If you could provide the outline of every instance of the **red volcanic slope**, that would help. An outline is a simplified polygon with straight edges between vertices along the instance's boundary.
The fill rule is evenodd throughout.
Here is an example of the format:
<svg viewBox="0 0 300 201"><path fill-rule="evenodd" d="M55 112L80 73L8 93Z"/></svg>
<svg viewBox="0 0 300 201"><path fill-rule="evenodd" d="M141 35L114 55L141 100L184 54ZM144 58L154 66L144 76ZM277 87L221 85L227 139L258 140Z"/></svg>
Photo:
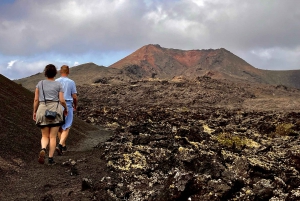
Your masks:
<svg viewBox="0 0 300 201"><path fill-rule="evenodd" d="M160 78L171 78L175 76L184 76L192 78L198 76L206 75L217 78L223 78L234 77L240 79L259 79L262 70L255 68L240 58L223 48L214 50L213 49L203 50L183 50L163 48L158 45L146 45L126 57L108 67L113 68L129 70L133 68L141 74L141 77L148 77L154 74Z"/></svg>

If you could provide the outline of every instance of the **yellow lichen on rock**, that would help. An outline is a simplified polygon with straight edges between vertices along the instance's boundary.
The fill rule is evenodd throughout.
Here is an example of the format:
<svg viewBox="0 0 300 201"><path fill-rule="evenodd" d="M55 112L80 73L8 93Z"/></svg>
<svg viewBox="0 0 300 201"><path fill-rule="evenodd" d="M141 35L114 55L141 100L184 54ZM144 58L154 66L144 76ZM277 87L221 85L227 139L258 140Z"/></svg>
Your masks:
<svg viewBox="0 0 300 201"><path fill-rule="evenodd" d="M253 148L257 148L261 146L260 144L251 139L246 138L245 140L247 148L248 147Z"/></svg>
<svg viewBox="0 0 300 201"><path fill-rule="evenodd" d="M203 125L204 131L205 132L209 134L211 134L214 130L208 127L210 126L207 125Z"/></svg>
<svg viewBox="0 0 300 201"><path fill-rule="evenodd" d="M145 168L147 164L145 156L143 156L140 152L136 151L133 153L127 154L123 154L123 158L120 159L115 162L111 161L108 162L107 165L123 171L128 171L131 169L141 169Z"/></svg>
<svg viewBox="0 0 300 201"><path fill-rule="evenodd" d="M173 138L178 139L185 139L187 143L188 142L191 146L192 145L197 149L199 149L200 143L199 142L189 141L190 140L186 137L176 136Z"/></svg>

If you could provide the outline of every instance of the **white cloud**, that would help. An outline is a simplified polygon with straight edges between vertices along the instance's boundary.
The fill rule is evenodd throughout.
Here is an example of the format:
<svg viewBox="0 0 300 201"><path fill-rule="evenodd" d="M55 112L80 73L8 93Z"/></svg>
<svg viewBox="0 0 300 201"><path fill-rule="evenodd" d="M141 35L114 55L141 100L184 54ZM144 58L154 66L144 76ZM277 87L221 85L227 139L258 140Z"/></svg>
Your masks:
<svg viewBox="0 0 300 201"><path fill-rule="evenodd" d="M251 53L263 59L264 59L268 60L272 58L274 51L274 49L272 48L270 49L266 49L252 50Z"/></svg>
<svg viewBox="0 0 300 201"><path fill-rule="evenodd" d="M197 6L202 7L205 5L205 1L203 0L191 0L191 2L195 3Z"/></svg>
<svg viewBox="0 0 300 201"><path fill-rule="evenodd" d="M11 69L15 62L17 62L17 60L13 60L9 62L8 63L7 69Z"/></svg>
<svg viewBox="0 0 300 201"><path fill-rule="evenodd" d="M69 0L59 1L45 0L41 1L37 0L26 1L17 0L9 4L0 4L0 57L7 57L0 62L6 61L5 65L16 58L21 58L27 64L31 63L36 65L41 61L45 60L55 62L66 61L70 64L92 62L102 65L114 63L123 56L147 44L159 44L165 48L194 49L225 48L239 55L243 55L243 59L257 67L291 69L299 68L298 61L290 62L288 58L294 58L295 50L300 47L299 35L300 3L295 0L276 1L246 0L155 0ZM53 59L54 55L60 55L60 60ZM287 56L279 56L278 52ZM11 64L14 68L17 62ZM39 70L39 65L34 67ZM264 63L256 63L261 60Z"/></svg>

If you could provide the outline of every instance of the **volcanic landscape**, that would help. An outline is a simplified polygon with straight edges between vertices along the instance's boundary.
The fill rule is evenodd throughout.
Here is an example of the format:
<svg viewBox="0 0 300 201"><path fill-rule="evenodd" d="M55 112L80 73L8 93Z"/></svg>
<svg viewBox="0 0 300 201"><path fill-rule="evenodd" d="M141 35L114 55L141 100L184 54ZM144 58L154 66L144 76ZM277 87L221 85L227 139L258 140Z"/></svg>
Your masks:
<svg viewBox="0 0 300 201"><path fill-rule="evenodd" d="M0 96L5 107L1 107L0 141L0 200L67 200L136 201L241 200L300 200L300 120L300 96L299 71L266 71L255 68L225 49L187 51L163 48L158 45L147 45L125 58L108 67L98 66L91 63L71 68L70 78L74 79L77 84L79 105L69 140L69 151L62 156L54 156L57 164L53 166L41 165L37 163L41 133L31 118L34 88L38 80L44 79L41 73L19 80L12 81L0 75Z"/></svg>

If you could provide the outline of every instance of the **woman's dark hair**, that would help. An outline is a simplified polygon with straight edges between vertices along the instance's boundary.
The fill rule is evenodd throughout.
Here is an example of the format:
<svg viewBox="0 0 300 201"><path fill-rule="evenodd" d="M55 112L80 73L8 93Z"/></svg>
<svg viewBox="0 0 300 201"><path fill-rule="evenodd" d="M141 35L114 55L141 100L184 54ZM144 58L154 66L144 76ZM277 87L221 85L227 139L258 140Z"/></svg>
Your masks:
<svg viewBox="0 0 300 201"><path fill-rule="evenodd" d="M45 76L49 78L54 78L56 76L57 72L57 71L56 67L52 64L49 64L45 67L44 72Z"/></svg>

